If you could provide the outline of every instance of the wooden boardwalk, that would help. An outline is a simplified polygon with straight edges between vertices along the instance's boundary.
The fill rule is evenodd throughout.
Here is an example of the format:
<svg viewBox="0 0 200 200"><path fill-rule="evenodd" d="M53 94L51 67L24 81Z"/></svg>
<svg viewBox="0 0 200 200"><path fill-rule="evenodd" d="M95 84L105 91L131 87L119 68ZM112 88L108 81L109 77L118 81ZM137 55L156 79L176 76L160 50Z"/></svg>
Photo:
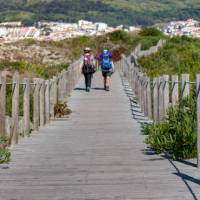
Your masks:
<svg viewBox="0 0 200 200"><path fill-rule="evenodd" d="M121 79L117 73L113 76L113 86L111 92L106 92L101 89L102 86L100 74L96 74L93 85L94 88L89 94L82 90L83 86L83 79L69 98L69 104L74 113L67 119L57 120L53 122L28 138L21 140L19 145L16 145L12 151L12 161L9 165L0 165L0 200L111 200L185 200L200 199L200 172L189 162L172 162L163 156L156 155L145 146L144 141L144 137L140 133L140 125L132 116L129 98L124 90Z"/></svg>

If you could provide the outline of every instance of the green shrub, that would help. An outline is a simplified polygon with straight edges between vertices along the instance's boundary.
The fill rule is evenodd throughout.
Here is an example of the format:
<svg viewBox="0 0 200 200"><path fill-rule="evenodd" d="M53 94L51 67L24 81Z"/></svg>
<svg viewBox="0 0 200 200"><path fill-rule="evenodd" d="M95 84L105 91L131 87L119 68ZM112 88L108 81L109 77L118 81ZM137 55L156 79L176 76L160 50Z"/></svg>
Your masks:
<svg viewBox="0 0 200 200"><path fill-rule="evenodd" d="M179 103L175 106L170 108L168 111L168 117L163 122L156 124L147 124L142 127L143 134L147 135L146 139L146 143L150 145L150 147L154 149L157 153L166 152L171 155L173 159L184 159L193 158L197 156L197 148L196 144L197 140L196 131L196 118L195 99L194 95L191 96L184 99Z"/></svg>
<svg viewBox="0 0 200 200"><path fill-rule="evenodd" d="M191 79L194 80L197 73L200 73L200 40L186 37L185 36L183 37L174 37L167 41L166 45L162 48L156 53L146 57L142 57L138 59L138 61L141 66L143 71L149 76L154 77L159 76L165 74L176 74L180 75L184 73L188 73L191 75ZM146 47L152 43L148 42L147 41L147 45L144 41Z"/></svg>
<svg viewBox="0 0 200 200"><path fill-rule="evenodd" d="M162 32L155 28L145 28L147 29L143 29L139 34L141 36L155 36L153 37L157 36L155 37L162 36L163 38L164 34Z"/></svg>
<svg viewBox="0 0 200 200"><path fill-rule="evenodd" d="M132 37L130 33L120 30L119 30L112 32L108 34L110 40L115 42L117 41L121 41L126 43L132 40Z"/></svg>
<svg viewBox="0 0 200 200"><path fill-rule="evenodd" d="M0 164L5 163L11 162L10 161L11 154L10 152L7 147L8 147L9 141L9 139L7 137L3 136L1 136L0 139Z"/></svg>

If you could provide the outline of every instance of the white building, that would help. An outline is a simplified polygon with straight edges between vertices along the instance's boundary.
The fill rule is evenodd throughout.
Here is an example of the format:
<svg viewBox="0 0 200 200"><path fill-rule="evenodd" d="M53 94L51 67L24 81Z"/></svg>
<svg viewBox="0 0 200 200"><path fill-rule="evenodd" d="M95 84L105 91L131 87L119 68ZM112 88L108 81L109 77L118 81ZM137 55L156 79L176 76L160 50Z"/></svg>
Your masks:
<svg viewBox="0 0 200 200"><path fill-rule="evenodd" d="M105 32L108 27L109 26L105 23L95 23L96 27L96 30L100 32Z"/></svg>

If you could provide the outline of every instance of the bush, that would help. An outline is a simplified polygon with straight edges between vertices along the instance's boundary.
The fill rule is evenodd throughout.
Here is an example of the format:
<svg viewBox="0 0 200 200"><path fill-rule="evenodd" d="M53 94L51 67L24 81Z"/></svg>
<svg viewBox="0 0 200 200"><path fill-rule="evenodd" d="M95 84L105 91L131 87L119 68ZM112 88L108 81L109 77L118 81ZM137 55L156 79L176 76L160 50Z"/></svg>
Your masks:
<svg viewBox="0 0 200 200"><path fill-rule="evenodd" d="M54 113L55 117L59 117L60 118L66 115L68 115L72 113L72 112L68 107L66 102L62 103L58 103L54 105Z"/></svg>
<svg viewBox="0 0 200 200"><path fill-rule="evenodd" d="M7 147L8 147L9 141L9 139L7 137L3 136L1 136L0 139L0 164L5 163L11 162L10 161L11 154L10 152Z"/></svg>
<svg viewBox="0 0 200 200"><path fill-rule="evenodd" d="M131 41L132 37L130 33L120 30L118 30L113 32L112 32L108 34L110 40L114 42L121 41L127 43Z"/></svg>
<svg viewBox="0 0 200 200"><path fill-rule="evenodd" d="M175 106L170 108L168 111L168 116L165 121L157 124L147 124L142 127L142 133L147 135L146 142L153 149L158 153L166 152L171 155L173 159L186 159L193 158L197 156L197 148L196 144L197 140L196 131L196 118L195 99L194 95L191 96L184 99L179 103Z"/></svg>
<svg viewBox="0 0 200 200"><path fill-rule="evenodd" d="M155 28L145 28L147 29L143 29L139 34L141 36L156 36L156 37L160 36L164 36L164 34L162 32Z"/></svg>

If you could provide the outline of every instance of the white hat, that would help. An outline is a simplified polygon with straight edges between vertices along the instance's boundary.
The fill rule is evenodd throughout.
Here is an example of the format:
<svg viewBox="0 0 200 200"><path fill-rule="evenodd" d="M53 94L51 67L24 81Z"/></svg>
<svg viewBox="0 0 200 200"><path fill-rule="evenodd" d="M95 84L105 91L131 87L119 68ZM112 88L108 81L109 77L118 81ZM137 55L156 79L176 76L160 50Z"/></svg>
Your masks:
<svg viewBox="0 0 200 200"><path fill-rule="evenodd" d="M92 50L88 47L87 47L83 50L86 51L90 51Z"/></svg>

